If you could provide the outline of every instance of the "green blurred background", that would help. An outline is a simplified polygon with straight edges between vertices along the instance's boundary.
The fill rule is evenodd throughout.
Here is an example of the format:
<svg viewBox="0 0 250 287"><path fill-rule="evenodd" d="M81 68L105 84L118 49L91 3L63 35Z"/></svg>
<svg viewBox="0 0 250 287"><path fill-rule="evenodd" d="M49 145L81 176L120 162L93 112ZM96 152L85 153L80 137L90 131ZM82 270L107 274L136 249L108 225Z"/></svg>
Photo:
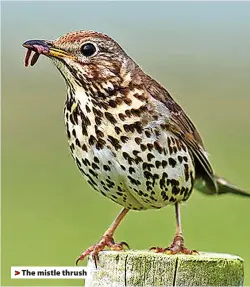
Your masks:
<svg viewBox="0 0 250 287"><path fill-rule="evenodd" d="M250 189L249 163L250 159L250 83L249 79L250 67L250 3L153 2L2 2L2 211L2 285L83 285L80 280L10 280L10 266L66 266L73 265L80 252L97 241L121 208L90 189L81 177L68 151L63 119L63 109L66 91L62 77L47 59L41 58L33 68L23 68L23 59L25 51L21 44L29 39L53 39L69 31L83 29L89 29L105 32L118 41L125 50L152 76L162 83L193 119L203 137L213 165L216 171L242 187ZM237 254L245 259L245 285L250 285L250 199L231 196L209 197L194 191L191 199L182 206L182 217L185 239L188 247L196 250ZM154 245L167 246L171 241L175 231L173 206L158 211L130 212L115 234L118 241L125 240L135 249L146 249Z"/></svg>

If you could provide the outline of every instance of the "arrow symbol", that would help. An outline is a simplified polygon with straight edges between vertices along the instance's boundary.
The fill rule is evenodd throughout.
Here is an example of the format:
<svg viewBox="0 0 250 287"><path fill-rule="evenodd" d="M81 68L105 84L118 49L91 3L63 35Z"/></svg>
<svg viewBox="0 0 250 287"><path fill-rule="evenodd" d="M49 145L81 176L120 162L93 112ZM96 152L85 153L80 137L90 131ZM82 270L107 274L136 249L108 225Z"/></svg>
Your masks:
<svg viewBox="0 0 250 287"><path fill-rule="evenodd" d="M19 271L15 271L15 276L20 274L20 272Z"/></svg>

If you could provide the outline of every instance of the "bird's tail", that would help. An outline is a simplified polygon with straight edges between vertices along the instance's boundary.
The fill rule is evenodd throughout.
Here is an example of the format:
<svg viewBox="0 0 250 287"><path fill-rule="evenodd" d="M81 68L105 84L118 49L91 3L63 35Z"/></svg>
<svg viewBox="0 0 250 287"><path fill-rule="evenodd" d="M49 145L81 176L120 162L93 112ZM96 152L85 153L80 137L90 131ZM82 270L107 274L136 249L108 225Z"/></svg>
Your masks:
<svg viewBox="0 0 250 287"><path fill-rule="evenodd" d="M212 194L210 195L217 194L224 194L229 193L243 196L250 197L250 192L248 191L246 191L234 185L225 179L221 177L214 175L214 178L216 189L213 189L209 188L203 180L199 179L195 182L195 188L198 190L207 194Z"/></svg>
<svg viewBox="0 0 250 287"><path fill-rule="evenodd" d="M219 194L230 193L238 195L246 196L250 197L250 192L244 190L232 184L225 179L221 177L215 176L215 180L217 184L218 188L218 189L217 193Z"/></svg>

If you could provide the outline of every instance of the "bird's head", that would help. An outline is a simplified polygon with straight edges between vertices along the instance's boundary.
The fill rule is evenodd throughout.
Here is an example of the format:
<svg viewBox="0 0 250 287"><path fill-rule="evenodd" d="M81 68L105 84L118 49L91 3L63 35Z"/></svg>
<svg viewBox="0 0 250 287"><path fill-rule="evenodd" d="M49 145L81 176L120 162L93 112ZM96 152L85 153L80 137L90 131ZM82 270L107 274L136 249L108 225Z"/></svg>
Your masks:
<svg viewBox="0 0 250 287"><path fill-rule="evenodd" d="M104 84L110 82L115 85L122 82L122 80L130 78L130 75L136 65L132 60L113 39L104 34L91 31L79 31L66 34L53 41L41 40L30 40L25 42L23 46L28 49L25 59L25 66L28 66L29 64L34 65L41 54L50 58L59 70L68 84L87 85L94 83L96 84L100 83ZM30 63L30 58L33 50L34 54Z"/></svg>

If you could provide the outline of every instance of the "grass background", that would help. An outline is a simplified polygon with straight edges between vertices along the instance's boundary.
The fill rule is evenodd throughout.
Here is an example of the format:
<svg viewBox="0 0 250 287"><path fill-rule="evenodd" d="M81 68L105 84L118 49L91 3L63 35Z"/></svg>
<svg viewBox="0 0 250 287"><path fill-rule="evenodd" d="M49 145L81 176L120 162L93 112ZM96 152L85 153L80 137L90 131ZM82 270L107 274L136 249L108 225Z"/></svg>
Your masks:
<svg viewBox="0 0 250 287"><path fill-rule="evenodd" d="M90 29L104 32L116 39L133 58L152 76L162 83L193 119L202 135L216 172L245 188L250 188L249 166L250 158L250 97L249 92L250 52L250 3L154 2L63 2L1 2L2 24L2 230L2 285L82 285L80 280L10 280L10 266L18 265L27 266L71 266L80 252L97 241L121 208L90 189L81 177L68 151L63 120L63 108L66 90L62 79L49 60L41 57L35 67L24 69L23 64L24 50L21 45L27 39L53 39L71 30ZM188 248L205 251L230 253L239 255L245 259L245 285L250 285L250 230L249 226L250 210L250 199L231 196L209 197L194 191L192 197L182 208L182 218L185 238ZM118 241L125 240L135 249L146 249L154 245L167 246L171 241L174 234L174 209L170 206L158 211L130 212L115 234Z"/></svg>

